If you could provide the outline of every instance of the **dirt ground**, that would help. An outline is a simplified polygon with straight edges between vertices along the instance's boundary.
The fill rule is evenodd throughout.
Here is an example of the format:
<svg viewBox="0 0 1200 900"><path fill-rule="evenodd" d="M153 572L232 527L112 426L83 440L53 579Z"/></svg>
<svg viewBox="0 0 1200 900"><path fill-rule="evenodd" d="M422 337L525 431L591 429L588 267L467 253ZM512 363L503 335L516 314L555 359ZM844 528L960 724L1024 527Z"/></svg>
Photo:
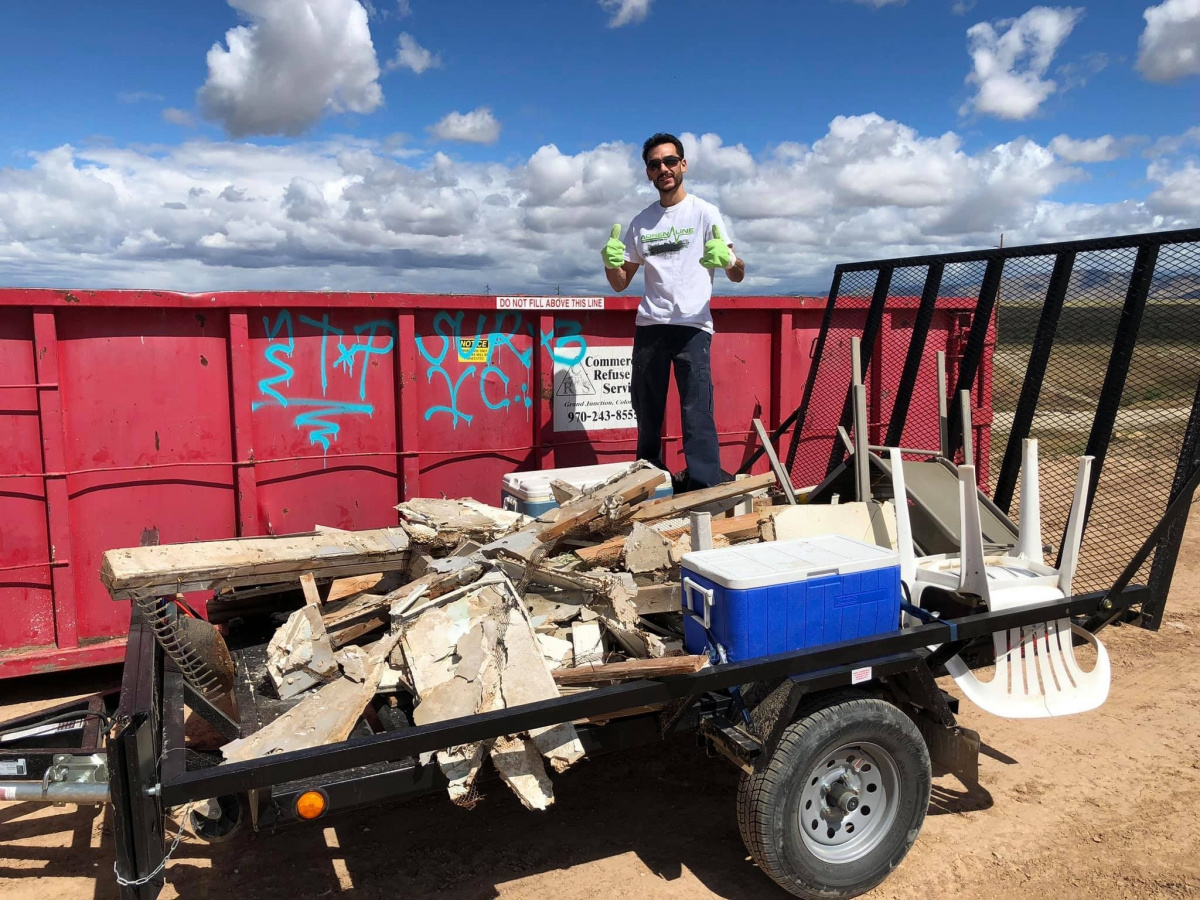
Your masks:
<svg viewBox="0 0 1200 900"><path fill-rule="evenodd" d="M1192 516L1163 627L1157 634L1126 626L1102 632L1115 667L1112 693L1104 708L1082 716L1027 722L994 719L963 704L962 723L979 731L985 744L980 788L970 792L952 776L938 777L924 830L908 858L871 898L1150 898L1200 896L1200 542L1200 515ZM474 811L459 810L440 796L336 817L319 826L294 827L220 846L184 840L170 865L164 898L399 897L434 896L448 900L581 900L616 897L760 900L788 897L754 868L741 844L735 819L736 772L683 741L635 753L589 760L556 781L557 804L545 813L526 812L503 786L494 784ZM111 824L103 812L0 803L0 895L8 900L70 900L115 897ZM111 670L0 684L0 719L95 690L117 674Z"/></svg>

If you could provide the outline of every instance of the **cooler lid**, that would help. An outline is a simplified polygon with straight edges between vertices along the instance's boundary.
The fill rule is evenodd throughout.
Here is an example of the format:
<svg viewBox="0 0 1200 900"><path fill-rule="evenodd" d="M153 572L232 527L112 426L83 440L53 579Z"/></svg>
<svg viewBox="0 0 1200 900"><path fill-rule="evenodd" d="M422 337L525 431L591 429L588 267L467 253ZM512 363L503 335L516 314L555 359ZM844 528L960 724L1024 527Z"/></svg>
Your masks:
<svg viewBox="0 0 1200 900"><path fill-rule="evenodd" d="M504 475L502 481L503 490L525 501L544 501L553 499L550 482L558 478L583 491L604 481L630 466L630 462L613 463L535 471L514 472Z"/></svg>
<svg viewBox="0 0 1200 900"><path fill-rule="evenodd" d="M819 537L745 545L687 553L682 557L682 567L727 589L743 590L833 575L841 575L899 565L899 553L855 539L838 535L824 535Z"/></svg>

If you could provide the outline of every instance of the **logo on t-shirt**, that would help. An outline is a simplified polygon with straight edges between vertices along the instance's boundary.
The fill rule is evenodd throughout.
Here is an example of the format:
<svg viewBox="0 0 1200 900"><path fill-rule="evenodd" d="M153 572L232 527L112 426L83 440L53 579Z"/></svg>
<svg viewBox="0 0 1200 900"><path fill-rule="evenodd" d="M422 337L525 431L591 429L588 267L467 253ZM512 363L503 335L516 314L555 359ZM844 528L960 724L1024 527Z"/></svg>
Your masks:
<svg viewBox="0 0 1200 900"><path fill-rule="evenodd" d="M654 232L641 235L639 241L644 245L648 244L652 246L644 246L642 251L644 256L654 256L669 253L679 252L691 243L685 237L694 233L695 229L691 227L677 229L673 227L665 231Z"/></svg>

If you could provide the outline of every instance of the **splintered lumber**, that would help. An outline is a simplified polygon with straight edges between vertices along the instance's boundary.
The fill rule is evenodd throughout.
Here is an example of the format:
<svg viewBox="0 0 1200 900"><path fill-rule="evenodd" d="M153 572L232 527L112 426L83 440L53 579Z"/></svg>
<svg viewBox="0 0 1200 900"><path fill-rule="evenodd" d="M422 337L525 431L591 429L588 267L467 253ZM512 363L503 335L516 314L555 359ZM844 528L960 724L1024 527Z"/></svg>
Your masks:
<svg viewBox="0 0 1200 900"><path fill-rule="evenodd" d="M639 461L603 483L590 488L577 498L547 512L515 532L483 546L479 552L490 559L505 556L519 558L527 562L540 560L557 541L588 528L592 523L601 522L607 527L612 527L627 519L635 504L649 497L667 477L666 473L648 463Z"/></svg>
<svg viewBox="0 0 1200 900"><path fill-rule="evenodd" d="M739 497L770 486L775 483L776 477L772 471L760 475L729 482L709 488L660 499L641 504L632 514L632 519L636 521L648 521L654 519L674 517L698 507Z"/></svg>
<svg viewBox="0 0 1200 900"><path fill-rule="evenodd" d="M221 751L225 762L238 762L273 754L320 746L345 740L375 693L384 670L384 661L401 636L397 634L383 639L371 647L364 664L364 676L361 682L342 676L308 695L295 706L252 735L226 744Z"/></svg>
<svg viewBox="0 0 1200 900"><path fill-rule="evenodd" d="M552 674L556 683L563 686L586 686L642 679L650 679L673 675L690 674L700 670L709 661L705 655L675 656L654 659L641 659L598 665L585 665L572 668L555 669Z"/></svg>
<svg viewBox="0 0 1200 900"><path fill-rule="evenodd" d="M724 518L720 517L712 519L711 524L713 538L724 536L731 542L735 542L759 538L761 525L766 517L764 513L755 512L740 516ZM615 565L619 560L627 538L627 535L619 535L602 543L584 548L578 548L574 552L577 557L588 565ZM653 527L660 534L669 541L673 542L681 536L690 535L690 525L685 524L670 528L663 528L657 521Z"/></svg>
<svg viewBox="0 0 1200 900"><path fill-rule="evenodd" d="M381 610L385 612L398 602L417 595L429 598L436 598L476 579L482 574L481 566L466 559L436 561L428 573L384 595L362 594L338 603L325 605L324 616L326 628L331 632L341 629L365 616L371 616Z"/></svg>
<svg viewBox="0 0 1200 900"><path fill-rule="evenodd" d="M537 532L539 539L544 543L559 538L605 514L606 508L613 508L618 517L622 507L650 496L668 477L666 473L656 468L651 467L636 470L612 483L603 485L558 508L552 523L542 522Z"/></svg>
<svg viewBox="0 0 1200 900"><path fill-rule="evenodd" d="M406 567L409 555L409 537L400 527L356 532L335 532L172 544L110 550L104 553L100 577L113 599L119 599L292 581L307 571L321 578L389 571Z"/></svg>

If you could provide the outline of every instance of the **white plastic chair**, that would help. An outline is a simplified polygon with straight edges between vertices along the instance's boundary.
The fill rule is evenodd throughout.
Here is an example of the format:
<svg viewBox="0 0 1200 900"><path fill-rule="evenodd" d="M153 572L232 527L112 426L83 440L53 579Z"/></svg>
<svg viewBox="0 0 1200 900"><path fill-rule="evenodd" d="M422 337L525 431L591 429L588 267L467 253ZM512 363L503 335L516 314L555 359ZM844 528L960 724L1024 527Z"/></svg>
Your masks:
<svg viewBox="0 0 1200 900"><path fill-rule="evenodd" d="M959 466L960 553L915 558L907 504L900 451L890 449L902 578L909 589L913 604L920 607L921 595L930 587L978 597L990 611L1007 610L1069 597L1080 551L1092 457L1081 456L1059 569L1043 564L1036 440L1026 439L1023 444L1020 532L1014 554L984 557L973 466ZM1094 636L1065 618L995 633L993 637L996 662L994 678L984 683L955 655L945 666L966 697L986 711L1007 718L1051 717L1083 712L1099 707L1107 698L1111 680L1111 667L1106 649ZM1096 665L1085 673L1074 657L1073 635L1078 634L1096 649Z"/></svg>

